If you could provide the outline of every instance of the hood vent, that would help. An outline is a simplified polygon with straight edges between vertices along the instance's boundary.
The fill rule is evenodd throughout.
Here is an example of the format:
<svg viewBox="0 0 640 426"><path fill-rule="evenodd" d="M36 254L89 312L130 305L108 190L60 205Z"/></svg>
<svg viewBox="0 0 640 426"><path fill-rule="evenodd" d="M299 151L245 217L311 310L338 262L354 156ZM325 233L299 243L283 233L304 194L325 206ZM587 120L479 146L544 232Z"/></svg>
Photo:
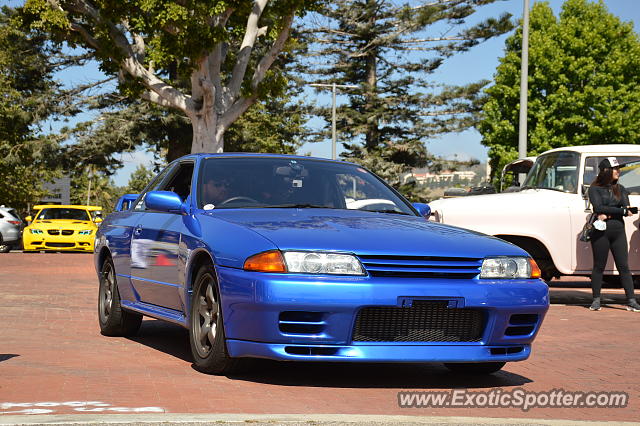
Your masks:
<svg viewBox="0 0 640 426"><path fill-rule="evenodd" d="M468 279L475 277L479 274L483 259L479 258L459 257L419 256L370 255L358 255L358 257L369 274L374 277L431 278Z"/></svg>

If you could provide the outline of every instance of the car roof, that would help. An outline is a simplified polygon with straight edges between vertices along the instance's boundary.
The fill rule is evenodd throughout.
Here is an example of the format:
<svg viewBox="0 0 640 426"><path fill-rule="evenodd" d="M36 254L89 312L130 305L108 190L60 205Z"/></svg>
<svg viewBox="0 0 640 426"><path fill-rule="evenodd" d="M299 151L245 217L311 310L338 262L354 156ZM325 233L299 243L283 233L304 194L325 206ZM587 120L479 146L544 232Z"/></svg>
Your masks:
<svg viewBox="0 0 640 426"><path fill-rule="evenodd" d="M36 205L32 208L39 210L46 208L77 208L92 211L99 211L103 210L103 208L99 206L83 205Z"/></svg>
<svg viewBox="0 0 640 426"><path fill-rule="evenodd" d="M638 153L640 153L640 146L632 144L603 144L599 145L588 145L564 147L553 149L542 153L545 154L556 152L569 151L581 153L608 154Z"/></svg>

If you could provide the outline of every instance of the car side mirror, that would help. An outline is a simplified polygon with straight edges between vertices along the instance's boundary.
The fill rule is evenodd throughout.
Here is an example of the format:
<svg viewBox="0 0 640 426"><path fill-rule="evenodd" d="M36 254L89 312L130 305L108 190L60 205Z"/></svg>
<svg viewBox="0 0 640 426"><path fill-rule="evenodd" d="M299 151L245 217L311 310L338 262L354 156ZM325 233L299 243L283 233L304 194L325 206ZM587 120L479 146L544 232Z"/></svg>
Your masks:
<svg viewBox="0 0 640 426"><path fill-rule="evenodd" d="M146 194L145 200L145 204L148 209L164 212L177 213L183 214L185 210L182 200L177 194L171 191L151 191Z"/></svg>
<svg viewBox="0 0 640 426"><path fill-rule="evenodd" d="M582 187L582 196L584 200L588 199L588 190L590 186L590 185L583 184Z"/></svg>
<svg viewBox="0 0 640 426"><path fill-rule="evenodd" d="M426 219L430 217L431 213L431 209L428 204L420 203L412 203L413 207L418 211L418 213Z"/></svg>
<svg viewBox="0 0 640 426"><path fill-rule="evenodd" d="M98 224L103 222L103 219L98 217L94 219L94 223Z"/></svg>
<svg viewBox="0 0 640 426"><path fill-rule="evenodd" d="M31 222L33 220L32 217L33 216L27 216L24 220L27 222Z"/></svg>

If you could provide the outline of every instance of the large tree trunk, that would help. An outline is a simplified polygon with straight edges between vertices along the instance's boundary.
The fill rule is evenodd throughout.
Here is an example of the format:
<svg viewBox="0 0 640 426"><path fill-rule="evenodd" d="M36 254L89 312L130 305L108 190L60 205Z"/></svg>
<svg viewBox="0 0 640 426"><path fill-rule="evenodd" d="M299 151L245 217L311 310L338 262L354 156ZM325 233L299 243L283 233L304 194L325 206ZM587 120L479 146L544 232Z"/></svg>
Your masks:
<svg viewBox="0 0 640 426"><path fill-rule="evenodd" d="M191 117L191 119L193 130L193 137L191 149L191 153L201 153L205 152L210 153L219 153L223 152L223 142L222 138L218 137L217 126L217 115L214 108L212 107L199 111Z"/></svg>

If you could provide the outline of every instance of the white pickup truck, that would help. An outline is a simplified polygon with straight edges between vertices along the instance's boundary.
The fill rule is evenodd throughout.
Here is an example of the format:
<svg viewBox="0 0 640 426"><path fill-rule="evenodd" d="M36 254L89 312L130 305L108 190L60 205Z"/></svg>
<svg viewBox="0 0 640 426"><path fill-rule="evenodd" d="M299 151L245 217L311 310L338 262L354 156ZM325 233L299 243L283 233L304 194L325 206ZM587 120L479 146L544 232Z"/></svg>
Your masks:
<svg viewBox="0 0 640 426"><path fill-rule="evenodd" d="M435 200L428 204L431 208L431 220L473 230L506 240L526 250L534 257L541 269L545 280L564 275L590 275L592 268L591 244L580 241L578 236L591 210L585 195L587 187L597 175L599 162L606 157L615 156L622 165L619 182L630 191L630 202L632 206L640 206L640 145L620 144L616 145L596 145L560 148L548 151L538 156L520 191L514 192ZM629 261L632 274L640 276L640 247L639 216L625 217L627 235L629 242ZM604 275L618 275L610 255Z"/></svg>

